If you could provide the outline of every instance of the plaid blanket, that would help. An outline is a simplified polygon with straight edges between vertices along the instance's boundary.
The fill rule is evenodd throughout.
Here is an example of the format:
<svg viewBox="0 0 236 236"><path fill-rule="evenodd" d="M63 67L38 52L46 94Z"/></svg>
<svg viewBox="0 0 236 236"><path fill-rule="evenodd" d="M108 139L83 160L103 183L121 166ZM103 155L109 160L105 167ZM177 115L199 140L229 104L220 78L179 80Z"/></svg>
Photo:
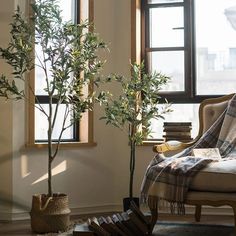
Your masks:
<svg viewBox="0 0 236 236"><path fill-rule="evenodd" d="M223 161L236 157L236 148L235 150L236 142L236 96L235 94L231 100L230 100L226 109L215 122L194 145L171 157L166 158L163 154L157 154L150 163L146 171L141 188L141 199L145 202L148 200L150 204L150 199L155 200L154 204L156 205L159 200L165 200L169 202L173 214L177 208L179 214L184 214L184 204L190 183L195 174L213 160L199 157L199 158L191 156L192 148L211 148L215 147L219 149Z"/></svg>

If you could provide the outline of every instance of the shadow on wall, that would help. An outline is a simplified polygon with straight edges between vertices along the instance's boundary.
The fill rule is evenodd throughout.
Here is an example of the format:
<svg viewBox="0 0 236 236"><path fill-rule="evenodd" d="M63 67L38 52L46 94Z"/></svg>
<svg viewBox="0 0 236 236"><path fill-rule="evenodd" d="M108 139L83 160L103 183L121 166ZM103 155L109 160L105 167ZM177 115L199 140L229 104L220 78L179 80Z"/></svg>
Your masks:
<svg viewBox="0 0 236 236"><path fill-rule="evenodd" d="M34 154L32 149L27 149L23 148L19 152L15 152L0 156L0 165L9 161L13 161L13 168L9 178L13 178L12 192L13 196L12 196L0 188L0 207L9 204L9 206L15 209L16 208L25 212L30 210L30 206L32 194L43 192L45 193L47 189L47 158L47 154L44 149L42 150L38 150ZM93 191L94 189L103 189L104 185L104 182L113 182L113 171L109 166L113 164L107 161L106 157L103 163L94 153L94 149L89 150L87 149L80 149L80 151L76 150L61 150L60 155L55 160L53 170L53 180L55 183L55 190L68 191L69 186L76 186L79 188L83 187L83 184L86 183L87 191ZM94 186L94 179L98 183ZM102 177L98 181L98 176ZM84 194L86 193L80 193L80 196ZM68 160L64 159L69 156ZM3 175L2 178L8 177ZM80 169L78 172L78 165ZM20 192L20 195L16 194ZM78 184L78 179L80 180Z"/></svg>
<svg viewBox="0 0 236 236"><path fill-rule="evenodd" d="M16 196L13 196L8 193L7 193L2 190L0 192L0 208L4 206L5 207L11 207L23 210L28 212L30 209L26 203L26 202ZM10 153L3 155L0 156L0 166L9 161L11 161L12 156L15 156L16 152L14 153ZM1 179L2 177L4 182L7 177L8 176L3 176L2 174ZM13 201L12 199L14 199L14 203Z"/></svg>
<svg viewBox="0 0 236 236"><path fill-rule="evenodd" d="M30 187L32 192L37 186L37 189L41 189L45 188L48 175L43 173L47 173L46 167L44 168L39 167L36 171L32 172L31 170L36 167L31 166L32 161L30 161L28 155L17 152L6 154L0 156L0 166L9 161L14 161L13 167L16 164L17 169L12 168L12 173L5 173L8 175L15 175L18 180L24 180L24 184L23 184L22 188L26 193ZM7 206L19 209L19 210L30 211L28 199L23 199L13 195L8 194L4 189L0 191L0 207L2 206L6 207ZM67 170L67 161L62 161L54 167L52 172L54 176L61 174ZM3 172L1 177L3 181L8 178L12 178L12 176L8 177ZM39 161L38 156L33 158L38 158L37 164L43 161ZM22 186L16 186L20 188ZM11 193L14 193L13 189ZM29 197L31 198L31 193Z"/></svg>

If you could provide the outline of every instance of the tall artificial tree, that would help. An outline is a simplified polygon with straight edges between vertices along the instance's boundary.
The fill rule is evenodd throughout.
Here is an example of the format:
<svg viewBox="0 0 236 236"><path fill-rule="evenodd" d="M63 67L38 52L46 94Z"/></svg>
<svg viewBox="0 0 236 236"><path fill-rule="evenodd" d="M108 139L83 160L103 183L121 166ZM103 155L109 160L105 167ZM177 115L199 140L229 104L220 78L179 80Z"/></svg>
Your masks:
<svg viewBox="0 0 236 236"><path fill-rule="evenodd" d="M93 109L93 103L94 99L99 100L102 96L96 97L96 93L90 90L84 94L83 89L94 85L98 86L102 82L97 76L104 63L98 59L98 51L106 47L103 41L99 39L98 35L89 30L90 26L88 22L84 22L80 24L75 24L71 22L64 22L61 13L57 0L35 0L32 5L33 19L26 19L18 8L13 16L13 20L10 33L11 37L7 48L0 48L0 55L13 69L12 75L8 76L4 74L0 75L0 96L10 99L18 100L23 99L28 101L30 92L35 97L35 106L39 111L43 113L47 120L48 167L48 195L52 196L53 192L52 183L52 162L56 158L64 131L80 120L83 113ZM43 72L43 78L46 84L44 90L48 97L48 111L41 106L30 82L34 78L27 76L35 67L39 67ZM60 131L56 141L52 141L52 135L55 128L55 123L59 114L59 109L62 104L66 107L64 111L63 118ZM35 44L39 47L42 57L36 54L34 50ZM35 56L39 59L36 65ZM52 143L56 144L55 149Z"/></svg>
<svg viewBox="0 0 236 236"><path fill-rule="evenodd" d="M168 82L170 78L160 73L155 72L151 74L145 74L144 63L139 64L135 63L131 65L131 78L127 78L117 75L113 75L106 79L109 81L114 81L121 85L121 94L116 98L110 95L104 103L105 113L101 119L105 119L106 123L118 128L126 133L128 137L130 148L130 164L129 171L130 169L129 188L129 197L133 199L133 185L136 156L136 146L141 144L151 133L151 119L163 119L164 114L171 111L169 104L165 102L165 105L158 107L161 98L159 93L162 86Z"/></svg>

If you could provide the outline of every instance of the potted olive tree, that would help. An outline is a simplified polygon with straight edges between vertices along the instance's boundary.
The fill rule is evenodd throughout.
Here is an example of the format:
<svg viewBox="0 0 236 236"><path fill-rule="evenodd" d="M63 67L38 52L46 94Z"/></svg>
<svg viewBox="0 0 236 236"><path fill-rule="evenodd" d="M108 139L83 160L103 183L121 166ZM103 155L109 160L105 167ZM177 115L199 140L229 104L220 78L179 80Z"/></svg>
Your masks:
<svg viewBox="0 0 236 236"><path fill-rule="evenodd" d="M31 224L33 231L41 233L63 231L67 229L69 222L68 196L64 194L54 194L52 186L52 164L58 153L62 136L65 130L80 120L83 113L93 109L93 101L102 99L102 96L97 96L95 92L89 90L84 94L83 89L94 85L98 86L101 80L95 77L103 66L103 62L99 60L97 54L98 50L106 47L104 43L99 39L97 35L89 30L90 26L87 21L78 25L71 22L64 22L61 15L61 12L56 0L35 0L32 5L33 19L27 19L18 8L13 17L13 21L11 24L11 38L7 48L0 48L0 55L13 69L12 76L0 75L0 96L10 99L18 100L23 99L28 100L28 93L35 95L35 107L44 114L48 122L47 126L48 164L48 193L33 196L31 215ZM33 79L26 75L37 66L41 68L46 85L44 90L47 94L49 99L47 112L39 103L29 80ZM58 110L62 104L66 107L63 120L59 134L56 141L52 140L52 134L55 127L55 122L58 116ZM39 46L43 57L38 59L38 63L35 63L34 50L35 45Z"/></svg>
<svg viewBox="0 0 236 236"><path fill-rule="evenodd" d="M133 185L136 156L136 146L141 144L151 133L151 119L165 118L162 115L171 110L168 103L158 108L157 105L160 100L159 92L162 86L168 82L170 78L160 73L146 74L144 68L144 63L139 64L135 63L131 66L131 78L126 78L122 76L113 75L108 78L109 81L114 81L121 85L121 93L116 99L111 95L104 104L105 112L104 116L100 119L105 119L106 123L114 126L125 132L128 136L130 151L130 164L129 168L130 172L129 183L129 197L123 199L124 206L124 210L128 209L132 200L139 206L139 199L133 197Z"/></svg>

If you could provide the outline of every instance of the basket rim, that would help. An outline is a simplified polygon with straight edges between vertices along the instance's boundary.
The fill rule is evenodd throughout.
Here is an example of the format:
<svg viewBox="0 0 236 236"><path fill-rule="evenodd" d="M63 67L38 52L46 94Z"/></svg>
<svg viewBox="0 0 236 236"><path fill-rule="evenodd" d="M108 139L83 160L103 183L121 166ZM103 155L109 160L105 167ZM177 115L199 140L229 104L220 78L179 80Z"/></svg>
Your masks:
<svg viewBox="0 0 236 236"><path fill-rule="evenodd" d="M52 198L57 198L68 197L68 195L64 193L53 193ZM39 194L34 194L31 196L35 197L37 197L42 196L40 197L46 198L51 197L47 194L43 193L37 193Z"/></svg>

